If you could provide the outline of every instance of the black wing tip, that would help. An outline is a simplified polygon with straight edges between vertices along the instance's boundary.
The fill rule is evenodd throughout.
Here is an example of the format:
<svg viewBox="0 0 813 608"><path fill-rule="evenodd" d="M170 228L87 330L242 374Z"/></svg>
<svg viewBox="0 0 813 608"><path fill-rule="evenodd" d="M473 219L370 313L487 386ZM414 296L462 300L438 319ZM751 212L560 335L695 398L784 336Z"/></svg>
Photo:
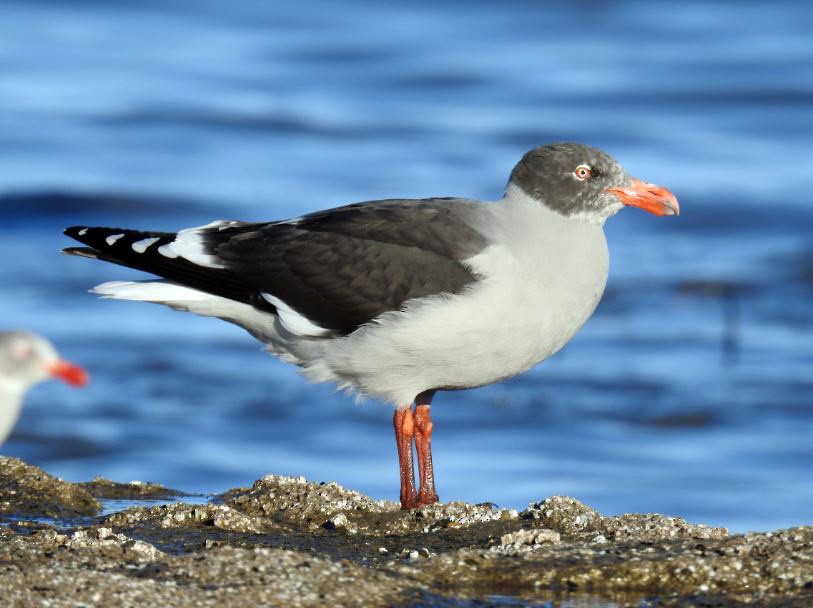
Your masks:
<svg viewBox="0 0 813 608"><path fill-rule="evenodd" d="M86 226L72 226L64 229L63 232L66 235L72 238L76 238L79 234L80 231L89 228Z"/></svg>
<svg viewBox="0 0 813 608"><path fill-rule="evenodd" d="M153 232L148 232L131 229L109 227L76 225L64 229L64 234L73 239L83 244L99 250L105 250L110 249L121 240L121 244L127 245L131 245L133 241L154 236L169 236L168 234ZM115 241L111 242L106 241L109 237L114 235L121 235Z"/></svg>

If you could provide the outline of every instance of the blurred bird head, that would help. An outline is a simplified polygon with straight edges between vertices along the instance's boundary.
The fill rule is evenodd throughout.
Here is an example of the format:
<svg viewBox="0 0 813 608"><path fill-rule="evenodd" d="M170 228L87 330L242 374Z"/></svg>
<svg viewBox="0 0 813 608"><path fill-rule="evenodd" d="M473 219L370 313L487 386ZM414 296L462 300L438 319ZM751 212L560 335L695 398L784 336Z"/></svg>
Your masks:
<svg viewBox="0 0 813 608"><path fill-rule="evenodd" d="M18 331L0 333L0 385L12 389L24 391L33 385L51 378L58 378L71 385L80 386L87 384L89 378L87 372L79 366L61 358L52 344L43 337L28 332Z"/></svg>

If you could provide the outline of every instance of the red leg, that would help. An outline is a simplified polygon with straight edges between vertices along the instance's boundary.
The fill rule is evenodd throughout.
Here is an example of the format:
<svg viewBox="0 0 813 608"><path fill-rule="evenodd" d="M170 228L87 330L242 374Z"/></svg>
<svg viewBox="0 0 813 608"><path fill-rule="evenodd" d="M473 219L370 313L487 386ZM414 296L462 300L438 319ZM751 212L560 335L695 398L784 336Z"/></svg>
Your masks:
<svg viewBox="0 0 813 608"><path fill-rule="evenodd" d="M419 506L415 487L412 446L414 433L414 418L410 404L406 407L395 410L393 421L395 432L398 452L401 486L400 495L401 509L406 510L415 508Z"/></svg>
<svg viewBox="0 0 813 608"><path fill-rule="evenodd" d="M433 425L430 414L430 406L434 391L420 394L417 399L414 415L415 435L414 435L418 461L420 483L420 487L417 497L417 501L420 506L431 504L438 502L438 496L436 492L435 485L431 451L431 437L433 429Z"/></svg>

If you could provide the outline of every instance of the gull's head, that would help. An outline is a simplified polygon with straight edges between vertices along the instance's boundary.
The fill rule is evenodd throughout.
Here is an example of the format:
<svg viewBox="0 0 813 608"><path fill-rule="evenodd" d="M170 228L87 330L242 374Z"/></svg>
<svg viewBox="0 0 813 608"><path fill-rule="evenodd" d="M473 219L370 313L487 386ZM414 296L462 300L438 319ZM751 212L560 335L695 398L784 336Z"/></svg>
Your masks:
<svg viewBox="0 0 813 608"><path fill-rule="evenodd" d="M679 215L679 206L675 196L669 190L631 177L611 155L589 145L568 142L551 144L529 151L513 169L507 189L516 188L529 197L538 201L562 215L596 223L602 223L625 206L636 206L657 215Z"/></svg>

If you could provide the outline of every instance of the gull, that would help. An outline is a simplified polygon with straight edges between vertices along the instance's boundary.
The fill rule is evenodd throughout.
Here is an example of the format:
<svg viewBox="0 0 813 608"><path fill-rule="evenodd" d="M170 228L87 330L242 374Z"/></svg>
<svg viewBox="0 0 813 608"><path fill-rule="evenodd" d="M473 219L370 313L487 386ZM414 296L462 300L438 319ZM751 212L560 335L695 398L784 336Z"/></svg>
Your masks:
<svg viewBox="0 0 813 608"><path fill-rule="evenodd" d="M88 376L84 369L61 358L52 344L46 339L39 335L23 331L0 331L0 445L9 436L19 416L26 391L34 385L51 378L58 378L74 386L84 386L88 381Z"/></svg>
<svg viewBox="0 0 813 608"><path fill-rule="evenodd" d="M513 169L501 200L490 202L462 198L392 199L357 203L282 221L257 223L223 220L173 233L75 225L65 233L86 246L64 249L65 253L111 262L157 275L160 279L105 283L92 290L106 298L152 302L201 315L217 317L244 328L282 360L299 366L305 377L314 382L330 382L350 392L392 404L401 483L400 504L406 510L437 502L431 451L432 420L429 409L436 392L480 387L516 376L558 352L593 314L607 282L609 259L603 226L607 219L628 205L659 215L678 215L680 206L671 191L631 177L611 155L582 143L555 143L528 151ZM412 444L417 455L419 486L416 490Z"/></svg>

